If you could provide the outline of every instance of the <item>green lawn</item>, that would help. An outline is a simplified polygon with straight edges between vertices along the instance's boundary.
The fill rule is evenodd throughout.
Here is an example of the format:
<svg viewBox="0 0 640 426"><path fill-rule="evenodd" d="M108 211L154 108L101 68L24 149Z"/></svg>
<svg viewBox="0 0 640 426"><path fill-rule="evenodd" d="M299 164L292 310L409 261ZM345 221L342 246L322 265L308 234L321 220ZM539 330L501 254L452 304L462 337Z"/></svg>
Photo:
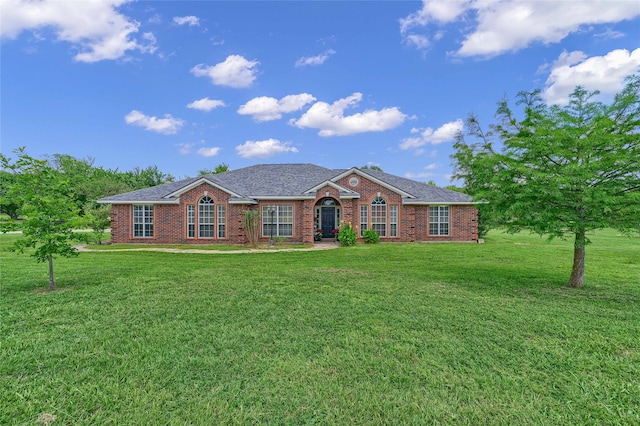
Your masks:
<svg viewBox="0 0 640 426"><path fill-rule="evenodd" d="M524 234L512 236L495 232L486 237L486 244L378 244L332 250L218 255L146 252L82 253L78 258L56 260L57 292L46 292L48 269L29 257L0 250L0 424L65 424L518 424L640 424L640 239L620 237L613 232L597 233L587 251L586 288L566 289L572 258L572 242L551 242ZM4 247L17 236L0 236Z"/></svg>

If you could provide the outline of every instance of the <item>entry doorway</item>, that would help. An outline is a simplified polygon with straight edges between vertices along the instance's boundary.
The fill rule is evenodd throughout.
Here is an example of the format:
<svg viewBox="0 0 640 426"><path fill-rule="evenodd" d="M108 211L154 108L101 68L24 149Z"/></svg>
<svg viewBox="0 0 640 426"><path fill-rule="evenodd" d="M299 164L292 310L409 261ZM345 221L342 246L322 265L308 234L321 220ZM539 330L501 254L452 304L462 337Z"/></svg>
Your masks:
<svg viewBox="0 0 640 426"><path fill-rule="evenodd" d="M323 238L334 238L334 232L340 222L341 212L341 208L334 198L324 198L317 203L315 208L316 210L317 229L321 230Z"/></svg>
<svg viewBox="0 0 640 426"><path fill-rule="evenodd" d="M336 229L336 224L335 220L336 214L335 215L336 209L334 206L329 207L324 205L321 209L321 227L323 234L323 238L334 238L333 230Z"/></svg>

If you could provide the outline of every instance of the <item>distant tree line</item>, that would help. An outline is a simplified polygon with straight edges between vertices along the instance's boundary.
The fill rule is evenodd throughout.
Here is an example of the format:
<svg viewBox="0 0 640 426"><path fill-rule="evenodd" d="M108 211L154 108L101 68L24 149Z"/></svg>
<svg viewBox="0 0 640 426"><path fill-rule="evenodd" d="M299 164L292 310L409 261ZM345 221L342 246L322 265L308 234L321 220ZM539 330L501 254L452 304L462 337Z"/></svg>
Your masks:
<svg viewBox="0 0 640 426"><path fill-rule="evenodd" d="M155 165L144 168L136 167L132 170L124 171L96 166L94 158L90 157L79 159L67 154L53 154L40 161L54 174L60 174L68 184L71 192L70 197L77 208L81 216L95 212L101 208L106 210L109 206L99 206L95 200L113 195L150 187L173 181L176 179L170 174L163 172ZM0 170L0 213L5 214L15 221L23 214L20 203L16 197L7 197L9 186L18 183L20 170L5 167ZM199 170L199 175L229 171L229 166L223 163L210 170Z"/></svg>
<svg viewBox="0 0 640 426"><path fill-rule="evenodd" d="M28 252L39 262L46 262L49 266L49 288L55 289L53 261L56 256L71 257L78 255L73 243L94 241L100 244L103 233L110 225L110 206L96 203L98 199L120 193L146 188L173 181L173 176L162 172L155 166L122 172L95 166L93 158L79 159L63 154L55 154L44 159L37 159L27 154L25 147L14 151L16 159L0 154L0 212L12 219L0 221L0 232L19 230L23 234L9 249L20 253ZM228 166L223 163L208 173L228 172ZM75 232L75 230L88 228L93 232Z"/></svg>

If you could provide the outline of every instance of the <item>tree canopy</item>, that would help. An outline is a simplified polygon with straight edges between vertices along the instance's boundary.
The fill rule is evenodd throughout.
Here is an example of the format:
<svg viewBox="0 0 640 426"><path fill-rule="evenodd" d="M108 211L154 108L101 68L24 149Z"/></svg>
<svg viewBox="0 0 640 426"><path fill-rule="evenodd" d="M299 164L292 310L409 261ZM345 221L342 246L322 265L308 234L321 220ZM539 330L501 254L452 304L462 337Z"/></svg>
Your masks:
<svg viewBox="0 0 640 426"><path fill-rule="evenodd" d="M229 166L225 163L220 163L220 164L215 167L215 168L210 170L208 169L203 169L198 171L198 175L200 176L208 174L217 174L226 172L230 171L230 170Z"/></svg>
<svg viewBox="0 0 640 426"><path fill-rule="evenodd" d="M467 192L477 200L488 201L480 207L481 216L492 224L504 226L511 232L529 230L552 238L570 235L574 237L574 261L568 285L574 287L584 286L585 247L589 242L587 232L603 228L613 228L626 232L637 232L640 228L640 75L627 77L625 88L608 104L595 101L596 92L590 92L578 86L571 95L567 106L545 105L539 91L519 93L517 104L523 108L521 118L513 112L506 100L500 101L497 113L497 123L484 130L475 116L471 115L466 122L466 134L460 134L454 146L456 151L453 157L456 170L455 176L465 182Z"/></svg>
<svg viewBox="0 0 640 426"><path fill-rule="evenodd" d="M371 164L370 166L369 164L361 167L359 168L362 170L371 170L383 172L383 169L379 166Z"/></svg>

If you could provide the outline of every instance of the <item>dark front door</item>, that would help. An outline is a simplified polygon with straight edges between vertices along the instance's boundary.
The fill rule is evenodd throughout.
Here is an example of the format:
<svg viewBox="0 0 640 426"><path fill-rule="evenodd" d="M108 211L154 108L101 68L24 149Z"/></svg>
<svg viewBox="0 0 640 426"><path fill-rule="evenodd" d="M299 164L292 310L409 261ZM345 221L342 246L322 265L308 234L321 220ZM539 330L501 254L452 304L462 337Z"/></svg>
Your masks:
<svg viewBox="0 0 640 426"><path fill-rule="evenodd" d="M321 207L321 225L323 233L323 238L333 238L334 236L333 231L336 227L335 220L335 207Z"/></svg>

